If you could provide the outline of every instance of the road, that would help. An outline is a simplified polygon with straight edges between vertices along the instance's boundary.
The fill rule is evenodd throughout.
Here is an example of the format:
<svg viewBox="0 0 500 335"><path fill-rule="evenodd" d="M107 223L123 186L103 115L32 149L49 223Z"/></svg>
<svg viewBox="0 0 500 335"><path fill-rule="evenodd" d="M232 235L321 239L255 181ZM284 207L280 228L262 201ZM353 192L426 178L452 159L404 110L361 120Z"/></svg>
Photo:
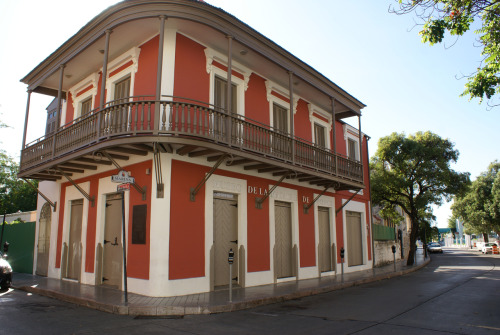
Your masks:
<svg viewBox="0 0 500 335"><path fill-rule="evenodd" d="M432 255L432 261L427 267L405 276L333 292L239 312L210 315L186 316L182 318L155 317L151 318L113 315L16 290L0 293L0 334L203 334L414 334L500 334L500 255L487 255L463 250L445 249L444 255Z"/></svg>

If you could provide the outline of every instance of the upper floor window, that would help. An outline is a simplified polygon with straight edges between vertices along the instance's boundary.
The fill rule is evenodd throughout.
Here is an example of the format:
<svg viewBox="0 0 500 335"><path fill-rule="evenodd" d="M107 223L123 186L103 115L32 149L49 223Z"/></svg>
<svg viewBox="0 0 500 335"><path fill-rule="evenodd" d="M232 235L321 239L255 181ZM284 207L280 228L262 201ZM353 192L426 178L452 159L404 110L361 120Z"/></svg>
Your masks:
<svg viewBox="0 0 500 335"><path fill-rule="evenodd" d="M227 112L227 80L222 79L218 76L215 76L214 81L214 105L217 110ZM237 86L233 82L231 85L231 113L237 113L238 100L237 93Z"/></svg>
<svg viewBox="0 0 500 335"><path fill-rule="evenodd" d="M210 90L209 95L210 99L209 103L219 110L227 111L227 79L228 75L227 70L227 55L218 52L207 47L205 50L206 62L206 68L207 72L210 76ZM231 89L231 113L241 115L245 115L245 91L248 87L248 83L251 72L249 69L233 60L232 62Z"/></svg>
<svg viewBox="0 0 500 335"><path fill-rule="evenodd" d="M85 100L81 102L80 111L80 115L83 116L87 115L91 112L92 108L92 97L90 97Z"/></svg>
<svg viewBox="0 0 500 335"><path fill-rule="evenodd" d="M288 114L288 110L279 105L275 103L273 105L273 127L274 131L285 134L288 134L289 132Z"/></svg>
<svg viewBox="0 0 500 335"><path fill-rule="evenodd" d="M321 148L326 148L326 134L325 127L320 125L316 123L314 123L314 140L315 145Z"/></svg>
<svg viewBox="0 0 500 335"><path fill-rule="evenodd" d="M115 83L114 88L114 97L115 103L122 103L127 101L130 96L131 77L129 76Z"/></svg>
<svg viewBox="0 0 500 335"><path fill-rule="evenodd" d="M354 160L359 160L358 156L358 146L357 141L354 140L350 138L347 139L348 145L348 155L349 159Z"/></svg>

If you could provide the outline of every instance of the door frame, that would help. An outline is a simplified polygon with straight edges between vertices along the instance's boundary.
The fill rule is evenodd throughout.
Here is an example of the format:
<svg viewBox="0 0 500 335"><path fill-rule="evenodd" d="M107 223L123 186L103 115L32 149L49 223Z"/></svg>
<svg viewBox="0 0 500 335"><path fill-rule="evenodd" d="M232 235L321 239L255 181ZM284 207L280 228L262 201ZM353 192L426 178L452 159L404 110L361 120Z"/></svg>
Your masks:
<svg viewBox="0 0 500 335"><path fill-rule="evenodd" d="M298 203L298 190L277 186L270 197L268 197L269 205L269 213L270 243L271 272L273 277L273 282L277 283L297 280L307 276L306 270L302 270L300 267L300 251L299 238L298 215L299 206ZM287 202L291 204L291 221L292 239L292 250L295 250L295 255L292 253L292 265L295 269L295 276L279 279L276 278L276 270L274 265L275 259L274 255L275 243L275 201ZM275 185L270 184L268 187L269 189Z"/></svg>
<svg viewBox="0 0 500 335"><path fill-rule="evenodd" d="M104 203L103 209L104 213L103 212L102 230L103 234L101 240L97 242L103 242L105 236L106 222L106 204L108 196L117 196L115 195L125 196L128 192L113 192L109 193L103 194L101 198L103 199ZM101 276L104 276L104 244L102 243L102 258L99 263L100 268L99 271L96 271L96 276L99 272ZM121 252L121 271L120 275L121 279L121 284L119 285L119 289L122 290L124 286L123 269L123 252ZM123 242L123 238L122 233L123 235L122 221L120 217L119 228L120 234L118 241L121 243ZM121 198L115 200L119 200L120 211L120 215L121 217L121 209L122 203ZM102 278L98 278L101 286L103 283ZM128 229L126 229L126 236L128 236ZM128 201L126 196L124 201ZM125 210L127 211L127 206L125 206ZM128 227L126 220L126 227ZM124 215L127 217L127 214ZM128 239L125 240L128 241Z"/></svg>
<svg viewBox="0 0 500 335"><path fill-rule="evenodd" d="M317 270L316 274L321 277L335 275L337 269L339 269L340 260L337 256L337 252L339 248L337 238L336 212L335 207L335 198L330 196L322 195L314 204L314 217L316 250ZM333 260L333 267L332 271L326 272L320 272L319 257L318 249L319 247L319 234L318 207L322 207L329 208L330 212L330 238L331 242L334 246L332 256L334 256ZM313 196L315 198L320 194L318 193L314 193Z"/></svg>
<svg viewBox="0 0 500 335"><path fill-rule="evenodd" d="M42 219L44 219L44 225L43 229L46 233L47 229L47 226L50 227L50 233L45 238L48 242L48 247L43 254L46 254L47 260L46 269L44 269L46 272L45 276L48 277L49 273L50 265L49 267L50 261L50 248L52 244L51 242L52 226L52 208L48 202L46 202L41 206L38 222L38 227L35 254L36 260L34 265L35 269L35 274L40 275L38 272L39 253L38 252L40 241L40 232L42 231L41 226ZM46 217L42 218L42 213L48 213Z"/></svg>
<svg viewBox="0 0 500 335"><path fill-rule="evenodd" d="M237 211L238 223L238 251L239 256L238 283L240 287L246 287L247 283L247 214L247 180L221 176L213 174L205 185L205 276L203 279L203 285L208 292L214 290L214 283L211 274L214 263L213 258L213 251L214 215L213 210L214 192L230 193L235 195L238 203ZM235 275L235 269L233 269L233 275ZM188 279L190 281L197 279Z"/></svg>
<svg viewBox="0 0 500 335"><path fill-rule="evenodd" d="M213 236L214 242L213 241L214 251L210 255L210 260L211 264L210 269L210 276L211 290L215 290L215 273L216 269L215 248L215 236ZM240 246L238 238L238 241L233 249L235 252L235 258L238 257L235 263L239 266L236 268L233 263L232 273L232 277L238 276L237 284L239 285L240 277L239 278L240 269L241 265L239 261L239 248ZM230 194L235 198L229 199L229 198L225 201L235 201L237 205L236 210L238 207L239 203L238 199L238 195L232 193L217 191L213 193L226 194ZM240 233L238 229L238 213L235 215L237 216L236 220L237 220L236 226L237 232L237 237L239 237ZM214 203L218 199L224 201L223 197L214 196ZM222 262L227 264L228 267L229 265L226 258ZM213 220L213 229L215 229L215 223Z"/></svg>
<svg viewBox="0 0 500 335"><path fill-rule="evenodd" d="M81 239L82 249L80 279L80 283L88 283L87 273L85 271L87 241L87 230L88 220L89 202L74 185L70 185L66 187L66 193L64 201L64 219L61 246L69 245L70 226L71 214L71 201L78 200L83 198ZM59 277L66 280L65 275L62 270L64 269L66 260L64 258L65 254L62 249L61 256L61 266L59 269ZM85 182L77 184L89 195L90 189L90 182Z"/></svg>
<svg viewBox="0 0 500 335"><path fill-rule="evenodd" d="M118 184L111 181L109 176L100 179L99 181L97 206L96 213L97 211L96 224L96 234L94 248L95 252L94 257L98 255L97 250L98 252L99 247L103 248L105 225L106 195L117 193L116 188ZM99 260L95 260L94 267L94 273L89 273L89 283L94 284L100 283L102 281L97 277L102 274L102 267L103 259ZM124 192L125 198L124 202L125 206L125 224L128 228L129 220L129 210L130 192ZM128 288L131 292L131 281L129 277L128 284ZM128 241L129 232L126 228L126 241ZM121 287L124 287L123 278ZM100 271L96 268L99 266L101 267ZM127 244L127 253L129 248Z"/></svg>
<svg viewBox="0 0 500 335"><path fill-rule="evenodd" d="M344 263L344 273L353 272L372 268L372 262L368 260L368 248L372 246L368 244L367 239L368 233L367 212L369 213L369 202L366 203L352 200L342 209L343 233L343 243L345 252ZM360 212L361 214L361 230L362 234L361 238L362 245L363 263L362 265L352 266L351 267L347 266L349 254L347 248L347 218L346 213L347 211ZM344 203L348 200L344 199L343 198L342 203ZM337 261L339 262L342 260L338 259ZM340 266L340 262L338 265Z"/></svg>

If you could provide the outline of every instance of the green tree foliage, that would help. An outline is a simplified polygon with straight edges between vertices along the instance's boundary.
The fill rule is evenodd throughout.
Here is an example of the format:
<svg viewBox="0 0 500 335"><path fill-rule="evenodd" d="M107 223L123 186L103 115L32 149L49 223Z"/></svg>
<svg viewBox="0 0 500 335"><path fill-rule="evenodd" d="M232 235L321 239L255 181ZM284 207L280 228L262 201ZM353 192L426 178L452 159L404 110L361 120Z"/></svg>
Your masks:
<svg viewBox="0 0 500 335"><path fill-rule="evenodd" d="M464 221L464 225L468 230L478 234L482 234L487 242L490 231L500 232L500 162L494 161L489 166L487 171L482 173L478 177L471 185L465 193L456 197L452 209L454 216L461 217Z"/></svg>
<svg viewBox="0 0 500 335"><path fill-rule="evenodd" d="M495 105L490 99L495 95L500 93L500 1L496 0L398 0L399 8L390 8L394 13L401 14L413 13L424 22L420 33L423 42L432 45L443 41L446 32L453 36L461 36L471 28L471 24L476 20L482 26L475 32L478 36L475 46L481 47L483 59L476 71L469 76L462 96L469 96L470 99L479 98L481 103L486 97L490 106Z"/></svg>
<svg viewBox="0 0 500 335"><path fill-rule="evenodd" d="M9 213L13 213L19 211L30 211L36 209L37 193L28 185L23 181L17 178L18 166L4 151L0 151L0 214ZM31 182L36 186L37 186L37 182Z"/></svg>
<svg viewBox="0 0 500 335"><path fill-rule="evenodd" d="M451 228L453 232L453 229L457 230L456 229L456 219L457 219L456 215L452 214L452 215L448 217L448 228Z"/></svg>
<svg viewBox="0 0 500 335"><path fill-rule="evenodd" d="M37 193L28 185L23 181L17 178L17 174L19 170L19 166L11 157L7 155L5 151L0 150L0 215L7 213L13 213L19 211L30 211L36 209ZM0 129L9 127L1 121L0 121ZM36 181L31 181L34 186L37 187L39 182Z"/></svg>
<svg viewBox="0 0 500 335"><path fill-rule="evenodd" d="M409 216L411 223L410 246L407 264L411 266L414 262L415 244L419 231L419 226L429 219L429 207L433 204L440 205L444 199L449 200L452 195L460 193L469 181L469 174L456 172L450 168L450 163L458 161L459 152L454 147L453 143L430 132L418 132L414 135L409 135L394 133L379 140L378 148L370 164L373 202L384 207L394 207L398 206Z"/></svg>

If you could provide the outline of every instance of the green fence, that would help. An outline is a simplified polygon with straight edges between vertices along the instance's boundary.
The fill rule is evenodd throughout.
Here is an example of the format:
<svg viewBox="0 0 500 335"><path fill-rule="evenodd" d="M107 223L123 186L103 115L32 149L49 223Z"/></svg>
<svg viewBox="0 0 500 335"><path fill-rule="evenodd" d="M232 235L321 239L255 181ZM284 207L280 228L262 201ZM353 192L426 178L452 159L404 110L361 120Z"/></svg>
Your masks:
<svg viewBox="0 0 500 335"><path fill-rule="evenodd" d="M382 241L387 240L395 240L395 231L393 227L383 226L384 225L373 224L373 239L376 240Z"/></svg>
<svg viewBox="0 0 500 335"><path fill-rule="evenodd" d="M5 241L9 242L8 260L12 267L14 272L25 273L32 273L33 271L34 250L35 232L35 222L14 222L11 224L7 223L4 228L0 223L0 236L3 227L3 233L2 248Z"/></svg>

